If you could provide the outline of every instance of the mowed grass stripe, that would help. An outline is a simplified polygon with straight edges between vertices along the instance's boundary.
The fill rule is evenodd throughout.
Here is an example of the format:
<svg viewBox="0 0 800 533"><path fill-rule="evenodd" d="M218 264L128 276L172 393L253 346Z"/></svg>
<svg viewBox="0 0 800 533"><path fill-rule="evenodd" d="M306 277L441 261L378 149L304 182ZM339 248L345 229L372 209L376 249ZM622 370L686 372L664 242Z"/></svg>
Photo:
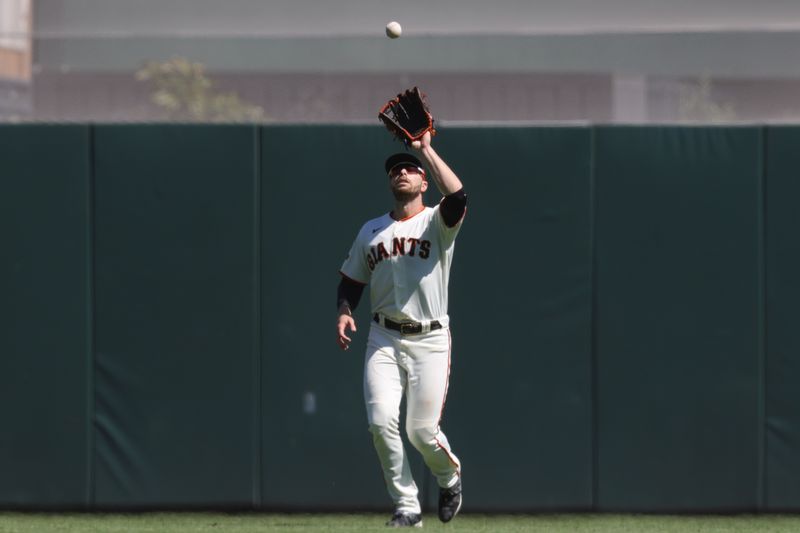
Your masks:
<svg viewBox="0 0 800 533"><path fill-rule="evenodd" d="M75 533L193 533L197 532L242 533L288 532L295 533L337 531L352 531L356 532L387 531L384 524L389 514L270 514L248 513L237 514L184 512L178 513L155 513L117 514L95 513L30 513L0 512L0 533L43 533L52 532ZM424 516L424 530L466 533L478 532L507 533L528 532L557 533L566 532L607 533L617 532L632 533L716 533L745 532L794 533L800 530L800 515L732 515L716 516L682 515L566 514L542 515L490 515L468 514L460 515L450 524L441 524L433 513Z"/></svg>

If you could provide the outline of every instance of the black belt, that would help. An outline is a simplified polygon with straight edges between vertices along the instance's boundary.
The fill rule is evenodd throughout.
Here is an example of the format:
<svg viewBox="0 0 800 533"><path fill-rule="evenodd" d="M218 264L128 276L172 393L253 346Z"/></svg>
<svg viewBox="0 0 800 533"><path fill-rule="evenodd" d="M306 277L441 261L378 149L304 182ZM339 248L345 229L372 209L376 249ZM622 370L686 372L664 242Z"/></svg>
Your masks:
<svg viewBox="0 0 800 533"><path fill-rule="evenodd" d="M422 323L409 321L407 322L396 322L384 316L384 321L383 325L388 329L396 330L405 335L412 334L418 334L422 333L423 327ZM439 321L432 321L430 324L430 330L433 331L443 328ZM380 316L376 313L373 317L374 321L380 324Z"/></svg>

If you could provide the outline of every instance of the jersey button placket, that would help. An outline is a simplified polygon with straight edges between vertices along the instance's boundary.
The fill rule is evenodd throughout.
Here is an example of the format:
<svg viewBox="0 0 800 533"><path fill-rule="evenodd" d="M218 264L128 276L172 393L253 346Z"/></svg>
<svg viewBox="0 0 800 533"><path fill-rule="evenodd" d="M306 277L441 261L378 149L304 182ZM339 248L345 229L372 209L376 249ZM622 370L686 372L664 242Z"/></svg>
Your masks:
<svg viewBox="0 0 800 533"><path fill-rule="evenodd" d="M405 288L399 261L400 255L394 256L394 242L397 237L397 223L392 232L391 252L390 261L392 269L392 274L394 287L393 291L394 293L395 305L397 309L402 309L401 301L401 297Z"/></svg>

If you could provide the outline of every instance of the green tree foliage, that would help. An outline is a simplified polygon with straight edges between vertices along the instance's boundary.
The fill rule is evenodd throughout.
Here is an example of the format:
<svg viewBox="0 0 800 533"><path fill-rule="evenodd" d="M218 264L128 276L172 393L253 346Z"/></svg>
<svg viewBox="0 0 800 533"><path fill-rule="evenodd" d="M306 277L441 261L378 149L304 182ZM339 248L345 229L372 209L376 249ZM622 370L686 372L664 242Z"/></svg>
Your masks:
<svg viewBox="0 0 800 533"><path fill-rule="evenodd" d="M712 81L707 77L702 77L695 83L682 88L679 102L681 120L699 121L715 123L736 121L737 115L733 103L722 103L715 101L712 95Z"/></svg>
<svg viewBox="0 0 800 533"><path fill-rule="evenodd" d="M222 93L215 90L213 83L207 75L203 64L189 61L185 58L176 57L162 62L155 61L149 62L136 72L135 76L138 81L148 83L152 88L151 101L168 114L169 119L179 121L230 122L247 122L260 121L266 118L262 108L243 101L234 93Z"/></svg>

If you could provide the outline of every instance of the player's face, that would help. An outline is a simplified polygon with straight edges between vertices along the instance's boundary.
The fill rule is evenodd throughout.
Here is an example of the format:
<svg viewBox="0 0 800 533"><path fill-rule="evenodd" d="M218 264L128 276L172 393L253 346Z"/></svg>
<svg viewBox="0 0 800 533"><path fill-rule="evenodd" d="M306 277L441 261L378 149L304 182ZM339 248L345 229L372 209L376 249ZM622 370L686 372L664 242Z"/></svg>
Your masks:
<svg viewBox="0 0 800 533"><path fill-rule="evenodd" d="M427 188L427 182L423 174L420 169L412 165L397 165L389 172L390 188L396 199L401 200L410 200L423 193Z"/></svg>

